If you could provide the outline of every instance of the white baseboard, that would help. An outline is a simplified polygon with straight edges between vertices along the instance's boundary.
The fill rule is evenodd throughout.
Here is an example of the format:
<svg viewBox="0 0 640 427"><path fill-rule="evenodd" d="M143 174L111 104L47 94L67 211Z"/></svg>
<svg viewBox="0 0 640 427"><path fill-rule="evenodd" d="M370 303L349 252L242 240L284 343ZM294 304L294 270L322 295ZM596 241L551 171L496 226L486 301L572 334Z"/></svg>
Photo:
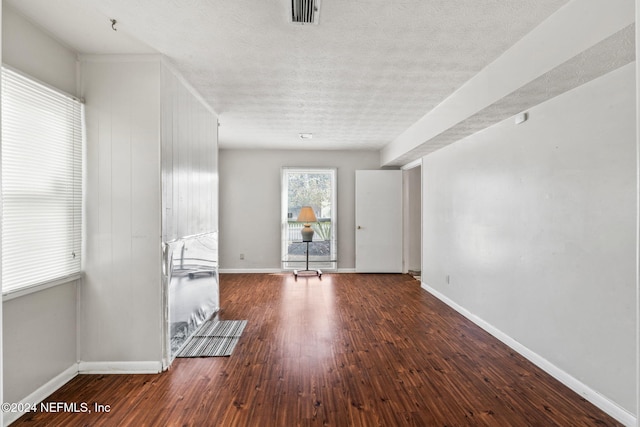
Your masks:
<svg viewBox="0 0 640 427"><path fill-rule="evenodd" d="M266 268L244 269L236 269L230 268L232 269L221 268L218 273L235 274L246 273L263 274L286 273L290 272L285 270L274 268Z"/></svg>
<svg viewBox="0 0 640 427"><path fill-rule="evenodd" d="M470 312L443 294L428 285L424 282L421 282L421 287L474 323L520 354L559 381L590 402L626 426L636 426L637 420L635 416L626 410L580 381L511 337L484 320Z"/></svg>
<svg viewBox="0 0 640 427"><path fill-rule="evenodd" d="M78 364L74 363L73 365L49 381L19 402L21 404L35 404L39 403L45 399L76 376L78 375ZM15 421L27 412L4 412L3 421L3 426L7 426Z"/></svg>
<svg viewBox="0 0 640 427"><path fill-rule="evenodd" d="M290 273L292 274L293 270L287 270L266 268L246 269L229 269L221 268L218 273L235 274L245 273L254 274L277 274L281 273L285 274ZM356 272L355 268L340 268L336 270L321 270L325 273L354 273Z"/></svg>
<svg viewBox="0 0 640 427"><path fill-rule="evenodd" d="M85 362L81 361L78 365L78 370L79 374L153 374L162 372L162 361L123 361Z"/></svg>

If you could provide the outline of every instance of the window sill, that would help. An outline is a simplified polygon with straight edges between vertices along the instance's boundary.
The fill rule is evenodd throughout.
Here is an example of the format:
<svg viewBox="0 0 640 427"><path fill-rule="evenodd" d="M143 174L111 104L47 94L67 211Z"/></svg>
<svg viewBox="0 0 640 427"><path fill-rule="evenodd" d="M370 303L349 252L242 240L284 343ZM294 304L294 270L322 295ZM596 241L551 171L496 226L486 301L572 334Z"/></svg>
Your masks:
<svg viewBox="0 0 640 427"><path fill-rule="evenodd" d="M30 286L7 291L2 293L2 301L4 302L54 287L66 284L79 279L82 277L82 273L76 273L65 277Z"/></svg>

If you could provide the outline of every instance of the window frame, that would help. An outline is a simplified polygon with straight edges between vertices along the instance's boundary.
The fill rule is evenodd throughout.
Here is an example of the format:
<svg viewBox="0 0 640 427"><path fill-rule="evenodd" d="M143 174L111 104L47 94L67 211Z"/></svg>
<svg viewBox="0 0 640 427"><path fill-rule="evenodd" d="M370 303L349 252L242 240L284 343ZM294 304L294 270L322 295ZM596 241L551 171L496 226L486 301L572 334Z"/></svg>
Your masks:
<svg viewBox="0 0 640 427"><path fill-rule="evenodd" d="M309 260L310 266L313 262L319 269L334 271L337 270L338 258L337 242L338 232L338 202L337 188L338 170L336 167L296 167L286 166L281 168L281 266L282 270L290 271L304 267L304 260L288 260L288 247L291 242L288 238L287 230L289 225L288 208L288 175L294 173L329 173L331 177L331 227L330 252L328 260ZM313 241L317 241L318 233L314 233ZM321 265L317 266L319 262Z"/></svg>
<svg viewBox="0 0 640 427"><path fill-rule="evenodd" d="M5 211L6 196L5 185L5 168L0 169L3 178L0 190L0 200L2 207L2 290L3 301L74 281L82 277L84 242L84 224L83 217L85 197L85 173L84 169L85 139L84 104L83 100L58 89L12 67L2 64L1 76L2 90L0 94L2 98L2 147L1 154L2 164L6 163L5 152L6 142L5 125L7 121L6 113L7 85L24 85L25 96L34 96L34 110L47 104L46 98L55 99L49 106L60 104L60 109L50 109L52 115L61 120L54 126L60 126L68 138L65 147L71 154L66 160L68 163L63 180L68 183L66 189L59 194L71 192L71 196L59 198L56 207L65 206L66 225L60 228L61 234L67 234L65 253L70 247L73 260L69 263L70 267L54 275L42 276L42 280L31 281L7 287L5 278L6 246L6 238L7 232L4 228L7 221ZM51 188L60 184L56 181L45 181ZM12 96L21 96L20 92L15 90ZM14 121L19 124L21 115ZM42 200L42 193L35 199ZM49 143L51 139L43 137ZM56 194L53 190L48 194Z"/></svg>

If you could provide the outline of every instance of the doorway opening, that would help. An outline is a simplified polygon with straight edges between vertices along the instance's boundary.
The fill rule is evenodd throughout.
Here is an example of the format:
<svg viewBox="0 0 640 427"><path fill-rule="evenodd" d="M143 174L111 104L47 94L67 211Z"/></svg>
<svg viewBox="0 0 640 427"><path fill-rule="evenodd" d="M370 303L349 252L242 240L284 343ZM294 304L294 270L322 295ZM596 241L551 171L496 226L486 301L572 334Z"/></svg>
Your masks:
<svg viewBox="0 0 640 427"><path fill-rule="evenodd" d="M421 277L422 250L422 162L420 159L403 167L403 207L404 219L403 223L404 245L404 262L403 271L413 276L420 281Z"/></svg>

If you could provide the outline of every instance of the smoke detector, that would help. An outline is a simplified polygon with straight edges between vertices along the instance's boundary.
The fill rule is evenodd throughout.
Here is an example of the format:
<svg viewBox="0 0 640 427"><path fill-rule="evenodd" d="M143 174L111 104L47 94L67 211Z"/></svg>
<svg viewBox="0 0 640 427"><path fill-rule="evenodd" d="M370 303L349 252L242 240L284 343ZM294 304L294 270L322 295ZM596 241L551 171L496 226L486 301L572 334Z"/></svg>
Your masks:
<svg viewBox="0 0 640 427"><path fill-rule="evenodd" d="M320 0L291 0L291 22L295 24L312 24L317 25L318 23Z"/></svg>

